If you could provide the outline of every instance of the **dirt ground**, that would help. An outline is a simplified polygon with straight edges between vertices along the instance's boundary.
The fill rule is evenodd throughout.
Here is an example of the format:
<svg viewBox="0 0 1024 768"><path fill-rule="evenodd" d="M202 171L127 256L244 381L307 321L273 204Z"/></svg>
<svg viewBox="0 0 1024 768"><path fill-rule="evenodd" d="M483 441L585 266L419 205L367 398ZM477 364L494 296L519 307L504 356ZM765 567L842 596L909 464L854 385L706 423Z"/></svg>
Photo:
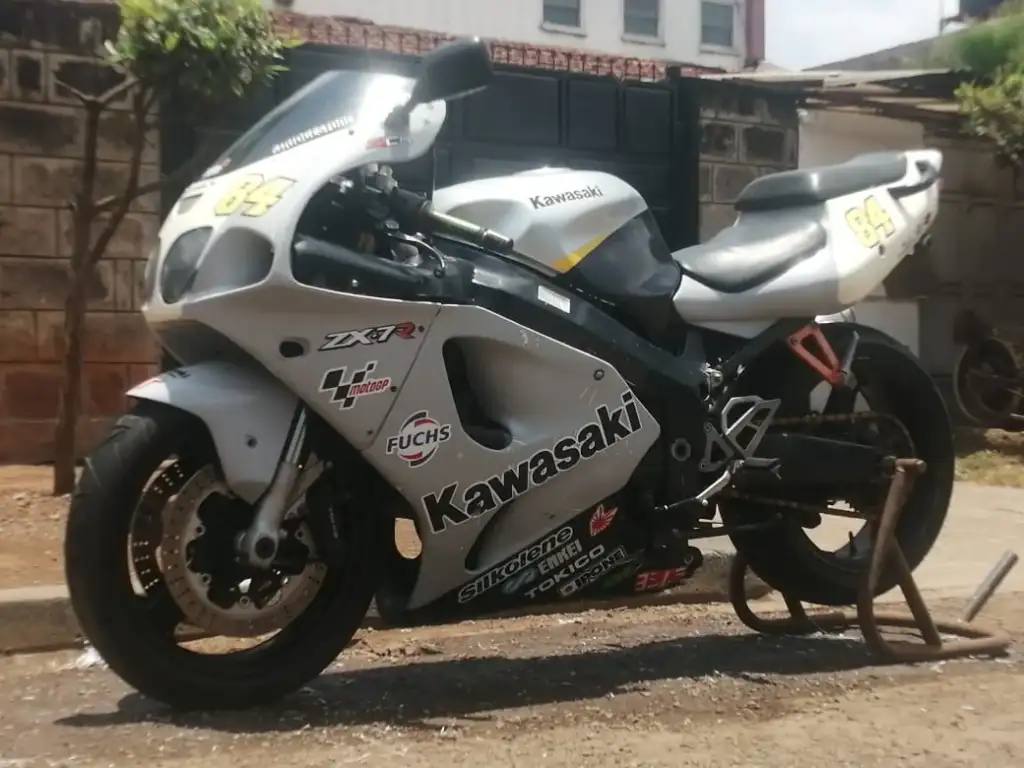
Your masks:
<svg viewBox="0 0 1024 768"><path fill-rule="evenodd" d="M998 768L1024 765L1024 665L1016 650L1001 660L949 662L900 667L874 667L856 639L819 636L796 640L758 637L741 630L724 606L677 606L467 623L450 627L364 633L326 675L277 707L250 712L176 715L132 693L101 666L76 653L0 658L0 767L68 766L208 766L212 768L266 764L288 767L481 765L492 766L730 766L788 768L799 753L801 763L839 768L988 766ZM1024 631L1024 603L1012 595L996 598L983 619L1017 633Z"/></svg>
<svg viewBox="0 0 1024 768"><path fill-rule="evenodd" d="M957 479L993 485L1024 487L1024 434L996 429L983 429L961 428L956 431L957 468Z"/></svg>

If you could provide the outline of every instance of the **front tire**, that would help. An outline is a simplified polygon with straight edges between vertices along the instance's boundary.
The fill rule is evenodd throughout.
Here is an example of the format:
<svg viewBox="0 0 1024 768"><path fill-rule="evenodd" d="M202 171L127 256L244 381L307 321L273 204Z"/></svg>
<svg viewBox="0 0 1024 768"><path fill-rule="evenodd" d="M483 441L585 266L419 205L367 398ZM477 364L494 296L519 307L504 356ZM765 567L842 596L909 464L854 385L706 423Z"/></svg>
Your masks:
<svg viewBox="0 0 1024 768"><path fill-rule="evenodd" d="M338 565L330 565L312 602L272 638L253 648L220 655L200 654L179 645L175 637L174 606L166 590L141 597L133 587L128 555L133 517L148 481L170 456L213 457L205 425L187 413L161 404L141 402L118 420L107 437L87 459L71 503L65 538L65 568L72 607L85 636L116 674L143 694L179 709L214 709L239 708L271 703L296 690L320 674L347 645L360 626L376 589L376 554L381 551L381 533L387 530L373 514L345 516L346 555Z"/></svg>

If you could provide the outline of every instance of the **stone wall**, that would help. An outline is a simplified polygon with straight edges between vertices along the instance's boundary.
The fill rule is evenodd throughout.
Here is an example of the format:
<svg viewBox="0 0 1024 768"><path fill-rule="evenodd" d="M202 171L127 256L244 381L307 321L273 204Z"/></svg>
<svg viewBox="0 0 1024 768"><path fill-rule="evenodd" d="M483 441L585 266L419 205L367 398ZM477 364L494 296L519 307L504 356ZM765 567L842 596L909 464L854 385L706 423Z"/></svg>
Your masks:
<svg viewBox="0 0 1024 768"><path fill-rule="evenodd" d="M734 222L735 214L732 204L744 187L760 175L796 168L798 163L798 123L795 103L783 97L767 96L762 92L730 84L706 82L702 89L700 123L700 238L703 243Z"/></svg>
<svg viewBox="0 0 1024 768"><path fill-rule="evenodd" d="M95 42L110 36L117 21L109 4L6 1L0 17L0 462L42 462L52 459L53 428L58 404L64 297L68 287L70 194L78 176L83 149L83 112L61 82L78 86L96 79L97 66L88 54ZM139 313L139 287L145 257L159 227L157 196L138 199L92 279L84 345L84 393L79 445L86 447L104 430L108 417L122 409L125 387L152 374L155 348ZM104 116L99 135L100 183L104 191L116 190L128 171L127 112L114 108ZM158 143L155 135L148 141L143 178L152 180L157 172Z"/></svg>
<svg viewBox="0 0 1024 768"><path fill-rule="evenodd" d="M927 369L941 382L951 376L959 350L953 334L954 322L960 313L968 309L998 327L1003 335L1018 344L1024 341L1024 259L1020 254L1024 233L1024 177L997 162L991 147L982 143L929 131L925 137L927 144L944 152L942 202L929 255L937 286L920 302L921 358Z"/></svg>

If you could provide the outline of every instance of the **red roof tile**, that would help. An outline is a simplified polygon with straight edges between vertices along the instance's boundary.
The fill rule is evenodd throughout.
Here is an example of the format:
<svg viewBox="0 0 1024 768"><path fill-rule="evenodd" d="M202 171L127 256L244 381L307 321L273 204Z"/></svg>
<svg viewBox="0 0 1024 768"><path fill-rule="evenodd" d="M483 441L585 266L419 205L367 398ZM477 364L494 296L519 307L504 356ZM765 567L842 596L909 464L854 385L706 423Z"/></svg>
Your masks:
<svg viewBox="0 0 1024 768"><path fill-rule="evenodd" d="M415 55L424 53L455 37L444 33L376 24L368 20L339 16L317 16L276 10L272 15L277 33L287 36L297 35L303 42L337 45ZM623 79L653 81L664 79L667 67L678 66L682 74L716 73L724 70L697 65L610 55L574 49L502 40L489 40L492 60L503 64L613 76Z"/></svg>

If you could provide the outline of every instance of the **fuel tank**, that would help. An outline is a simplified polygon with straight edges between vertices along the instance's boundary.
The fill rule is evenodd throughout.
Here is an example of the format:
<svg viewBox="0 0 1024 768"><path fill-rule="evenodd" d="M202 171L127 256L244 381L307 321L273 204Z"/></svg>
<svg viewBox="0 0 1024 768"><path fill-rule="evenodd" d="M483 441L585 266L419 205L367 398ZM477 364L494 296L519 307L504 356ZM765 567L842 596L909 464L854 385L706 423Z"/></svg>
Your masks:
<svg viewBox="0 0 1024 768"><path fill-rule="evenodd" d="M435 209L493 230L514 239L517 252L556 272L568 272L608 238L648 209L645 201L635 189L619 178L604 172L558 168L542 168L505 176L467 182L436 190L432 196Z"/></svg>

